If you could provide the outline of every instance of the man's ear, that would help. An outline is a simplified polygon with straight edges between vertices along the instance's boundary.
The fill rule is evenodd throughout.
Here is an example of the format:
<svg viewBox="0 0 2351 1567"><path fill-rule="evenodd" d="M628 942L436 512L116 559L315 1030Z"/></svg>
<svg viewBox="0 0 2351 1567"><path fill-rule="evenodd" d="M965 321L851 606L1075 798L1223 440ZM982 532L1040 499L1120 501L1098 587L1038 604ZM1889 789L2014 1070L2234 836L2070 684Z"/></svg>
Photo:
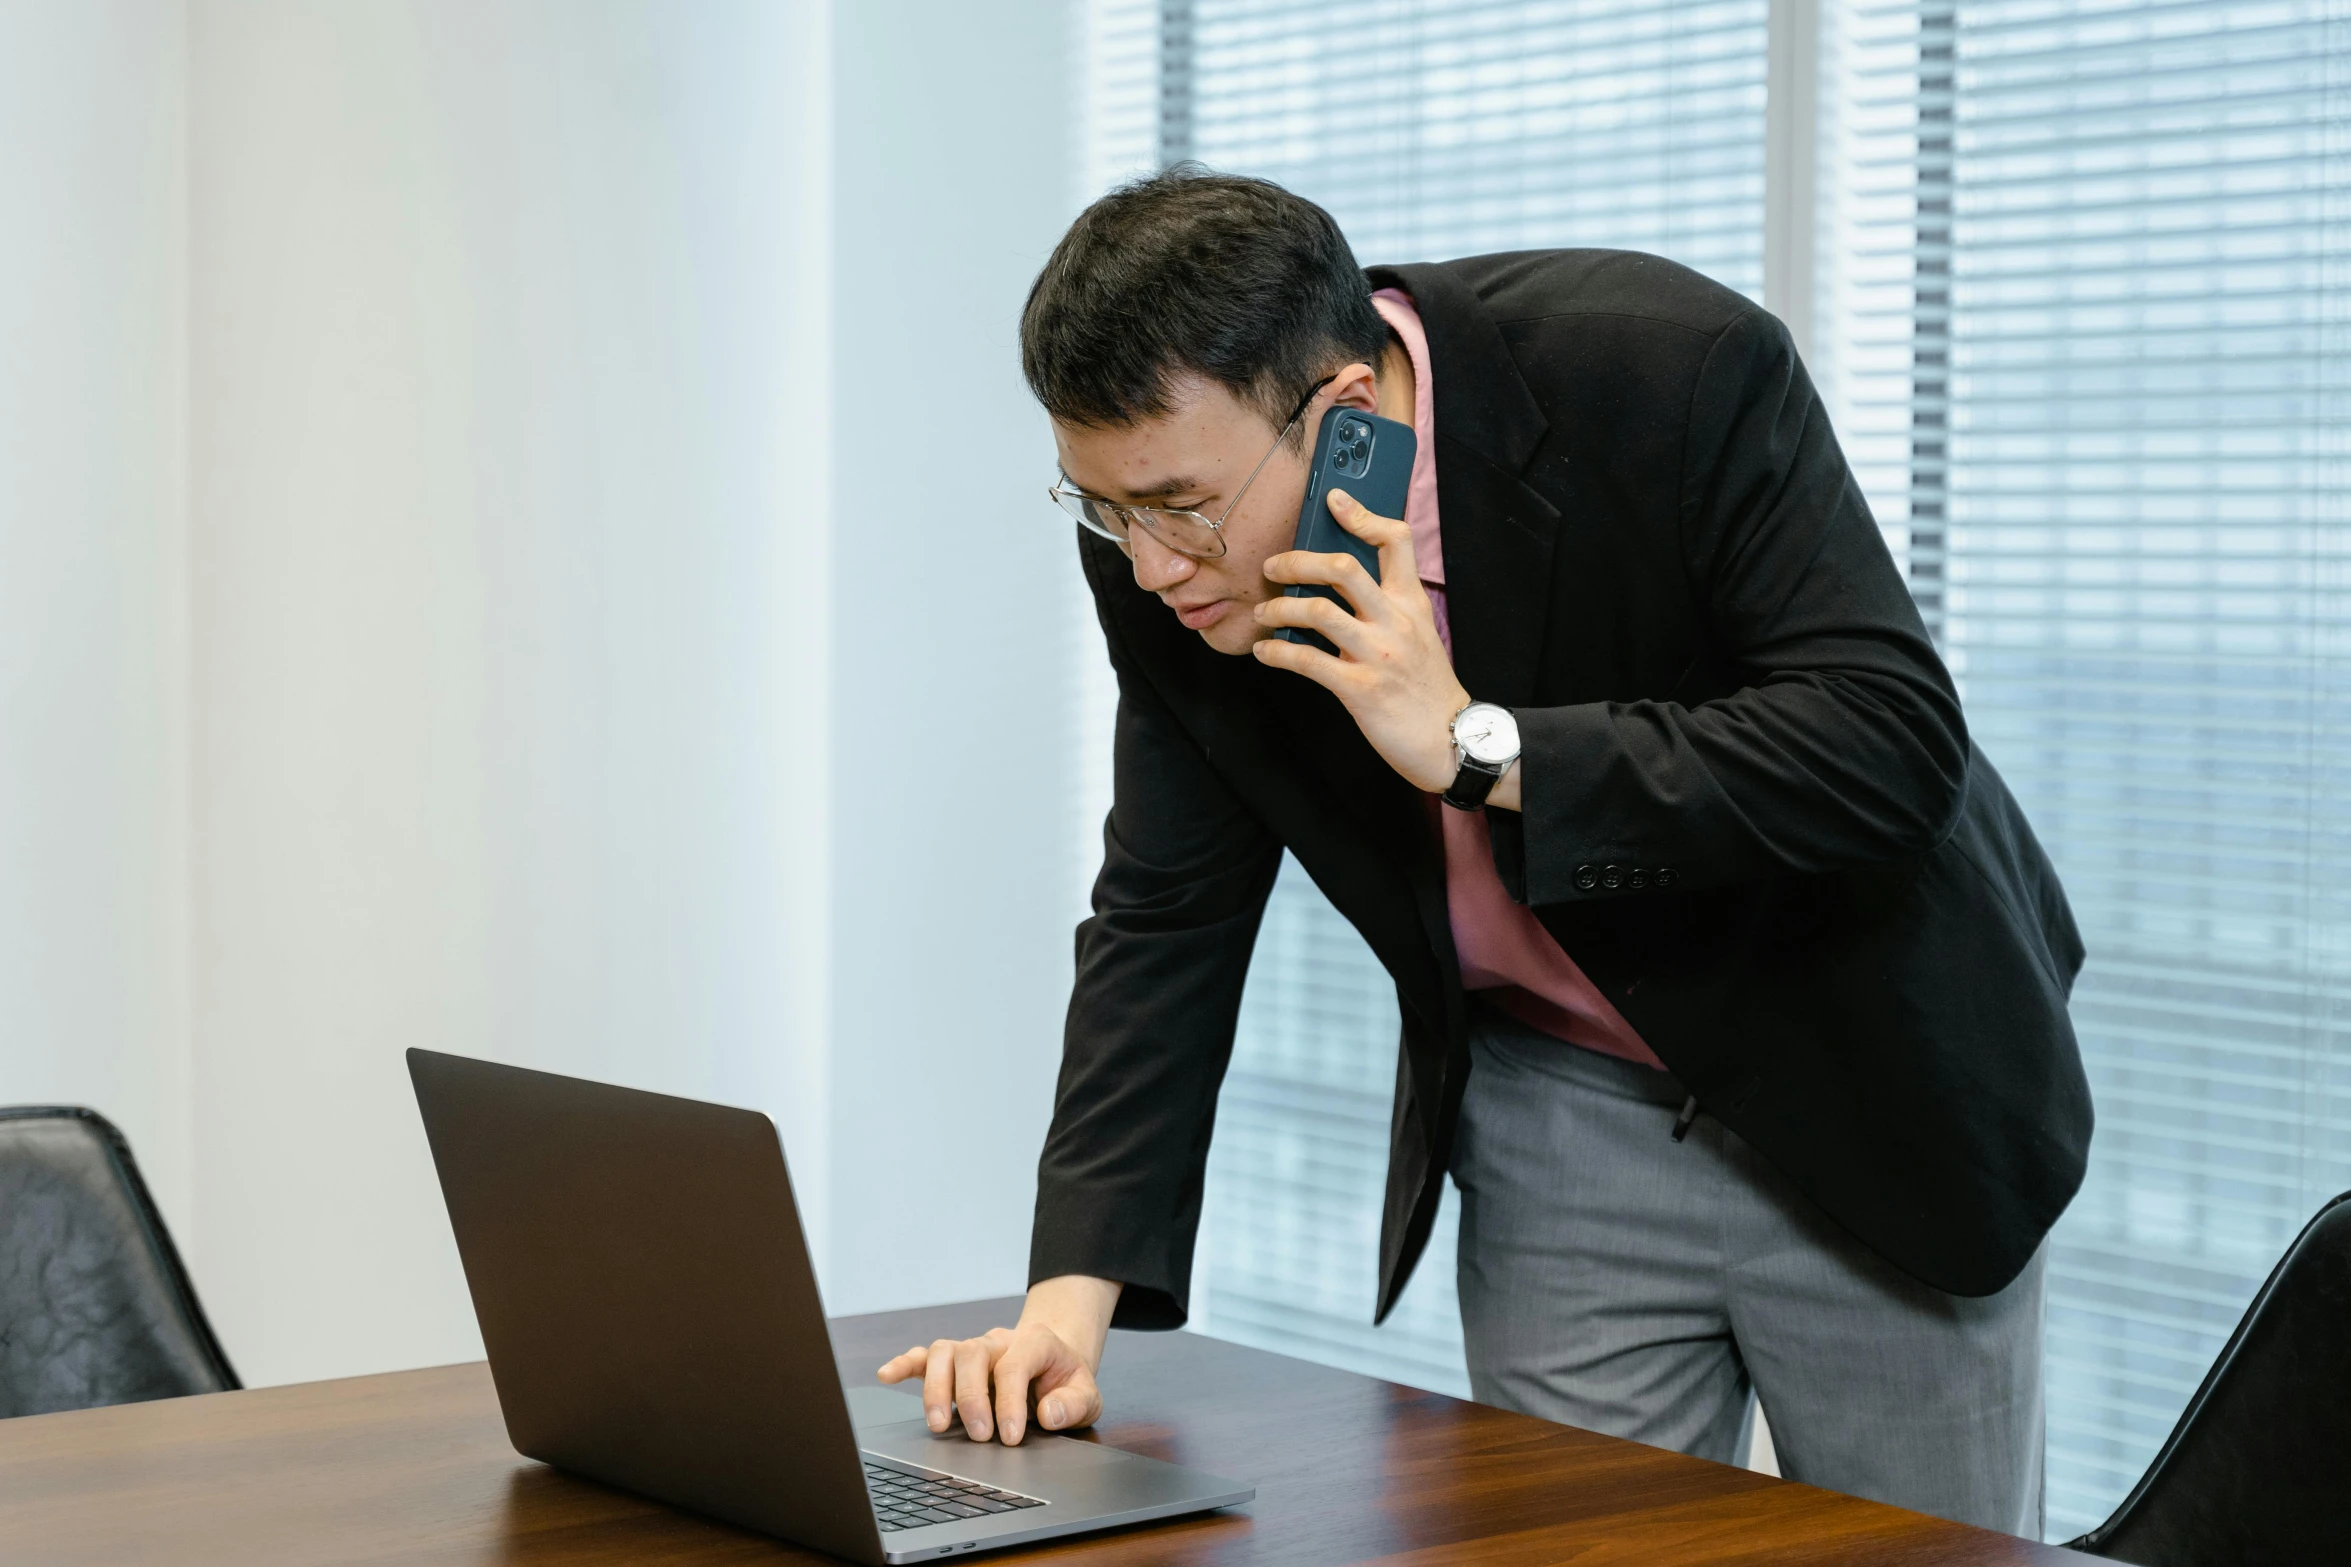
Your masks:
<svg viewBox="0 0 2351 1567"><path fill-rule="evenodd" d="M1332 406L1344 406L1367 412L1377 411L1377 385L1373 366L1357 361L1341 369L1330 383Z"/></svg>

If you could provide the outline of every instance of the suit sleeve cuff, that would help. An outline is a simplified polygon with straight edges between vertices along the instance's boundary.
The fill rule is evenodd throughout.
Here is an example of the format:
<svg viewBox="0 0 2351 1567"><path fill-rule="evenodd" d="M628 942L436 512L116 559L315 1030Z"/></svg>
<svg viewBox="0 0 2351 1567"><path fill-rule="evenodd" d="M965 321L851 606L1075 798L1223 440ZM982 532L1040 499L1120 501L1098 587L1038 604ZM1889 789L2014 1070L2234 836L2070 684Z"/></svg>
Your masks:
<svg viewBox="0 0 2351 1567"><path fill-rule="evenodd" d="M1624 802L1643 790L1614 715L1606 702L1524 709L1516 713L1521 735L1521 809L1510 847L1519 863L1502 871L1506 887L1518 873L1513 893L1532 906L1588 901L1687 885L1690 873L1671 849L1628 822ZM1504 833L1495 833L1497 860L1504 854Z"/></svg>
<svg viewBox="0 0 2351 1567"><path fill-rule="evenodd" d="M1111 1326L1125 1329L1170 1331L1187 1323L1192 1234L1186 1234L1180 1242L1146 1233L1144 1227L1117 1221L1116 1213L1136 1211L1115 1201L1091 1202L1040 1195L1034 1226L1028 1280L1031 1286L1048 1278L1081 1275L1118 1281L1122 1287Z"/></svg>

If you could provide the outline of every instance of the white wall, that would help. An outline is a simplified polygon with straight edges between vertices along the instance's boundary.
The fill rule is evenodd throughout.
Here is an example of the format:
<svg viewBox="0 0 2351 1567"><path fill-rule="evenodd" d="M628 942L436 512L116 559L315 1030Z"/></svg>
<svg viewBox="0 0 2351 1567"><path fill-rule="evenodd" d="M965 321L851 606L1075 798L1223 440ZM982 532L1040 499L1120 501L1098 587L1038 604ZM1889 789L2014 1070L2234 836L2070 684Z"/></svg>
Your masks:
<svg viewBox="0 0 2351 1567"><path fill-rule="evenodd" d="M400 1364L470 1353L472 1328L401 1060L422 1044L772 1107L795 1152L823 1143L826 520L824 290L800 272L824 232L820 161L797 107L822 88L821 13L751 0L719 5L252 1L197 5L191 37L191 676L198 1253L222 1334L265 1378L310 1377L370 1358Z"/></svg>
<svg viewBox="0 0 2351 1567"><path fill-rule="evenodd" d="M119 7L137 50L61 1L0 12L0 56L51 87L30 109L1 83L0 220L104 201L90 229L49 260L0 259L0 319L59 323L0 367L0 412L58 399L44 384L98 340L123 362L45 420L40 461L0 469L8 593L53 606L7 637L0 914L0 1101L65 1096L118 1110L165 1183L200 1286L240 1370L263 1383L459 1357L479 1352L399 1057L418 1043L764 1106L782 1126L837 1310L1015 1288L1070 959L1059 690L1070 645L1049 590L1059 531L1033 495L1050 458L1010 356L1019 297L1066 214L1058 0L992 7L647 0L198 0ZM944 534L920 487L936 478L1011 532ZM916 1218L943 1189L957 1191L955 1235L925 1242ZM76 896L68 975L43 916ZM963 421L909 448L925 408Z"/></svg>
<svg viewBox="0 0 2351 1567"><path fill-rule="evenodd" d="M182 481L183 30L179 9L138 0L0 0L0 1102L95 1102L131 1136L166 1212L184 1219L190 1194L181 984L180 639L178 577Z"/></svg>

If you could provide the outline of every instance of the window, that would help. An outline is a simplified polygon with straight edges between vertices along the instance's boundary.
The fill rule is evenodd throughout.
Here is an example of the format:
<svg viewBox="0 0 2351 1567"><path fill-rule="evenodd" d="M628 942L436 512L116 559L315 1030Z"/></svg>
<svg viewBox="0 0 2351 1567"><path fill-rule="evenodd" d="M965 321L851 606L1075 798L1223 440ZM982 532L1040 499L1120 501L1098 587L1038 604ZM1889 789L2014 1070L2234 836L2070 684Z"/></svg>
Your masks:
<svg viewBox="0 0 2351 1567"><path fill-rule="evenodd" d="M2073 1006L2101 1117L2088 1183L2053 1239L2049 1343L2049 1530L2059 1538L2096 1523L2139 1475L2282 1247L2323 1198L2351 1185L2351 235L2351 0L1841 0L1671 2L1374 0L1343 16L1293 0L1088 0L1090 185L1179 156L1276 178L1331 207L1367 261L1596 243L1659 251L1764 297L1766 145L1799 148L1814 177L1787 184L1812 241L1778 308L1809 323L1810 356L1850 457L1963 689L1972 728L2059 863L2092 953ZM1368 1328L1396 1020L1387 978L1293 865L1276 888L1219 1122L1196 1305L1204 1329L1447 1389L1461 1385L1447 1228L1389 1328ZM1791 47L1818 69L1772 69Z"/></svg>
<svg viewBox="0 0 2351 1567"><path fill-rule="evenodd" d="M1166 43L1191 91L1162 100L1161 153L1276 179L1332 210L1366 263L1572 244L1623 246L1670 255L1751 293L1761 290L1765 0L1598 0L1448 4L1440 0L1391 0L1339 10L1287 0L1201 0L1167 8Z"/></svg>
<svg viewBox="0 0 2351 1567"><path fill-rule="evenodd" d="M2351 6L2079 0L1859 0L1843 15L1848 118L1842 179L1856 197L1845 246L1880 283L1845 322L1847 426L1871 430L1880 460L1865 472L1882 520L1908 525L1913 585L1962 684L1972 727L2057 859L2091 952L2072 1006L2100 1114L2089 1179L2053 1241L2048 1348L2050 1531L2061 1538L2097 1523L2139 1476L2285 1244L2324 1198L2351 1185L2351 509L2345 505L2351 209Z"/></svg>

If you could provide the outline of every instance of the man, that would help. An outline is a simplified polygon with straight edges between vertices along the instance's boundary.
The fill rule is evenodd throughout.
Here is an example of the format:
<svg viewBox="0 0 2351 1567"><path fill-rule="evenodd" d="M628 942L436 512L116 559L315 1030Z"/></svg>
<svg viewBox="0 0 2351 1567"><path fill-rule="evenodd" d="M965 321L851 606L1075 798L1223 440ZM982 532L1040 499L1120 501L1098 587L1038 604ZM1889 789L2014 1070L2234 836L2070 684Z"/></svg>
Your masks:
<svg viewBox="0 0 2351 1567"><path fill-rule="evenodd" d="M2081 1180L2092 1113L2064 1005L2082 950L2057 879L1996 773L1967 740L1958 702L1782 327L1743 298L1657 257L1572 250L1360 271L1327 213L1275 186L1181 169L1113 192L1079 218L1036 282L1021 327L1026 376L1052 417L1062 482L1120 686L1114 798L1092 918L1082 926L1055 1117L1042 1158L1027 1304L1017 1327L908 1351L882 1377L922 1376L931 1424L1007 1441L1095 1419L1105 1330L1182 1323L1209 1135L1257 923L1287 847L1396 978L1403 1022L1376 1310L1391 1308L1423 1247L1448 1171L1463 1193L1458 1275L1471 1384L1481 1400L1729 1462L1759 1394L1789 1476L1982 1525L2037 1534L2040 1518L2042 1238ZM1377 583L1348 557L1290 552L1314 431L1335 406L1377 411L1421 434L1406 518L1379 518L1335 494L1333 516L1380 551ZM1272 638L1286 625L1320 631L1339 652ZM1333 586L1346 605L1281 592L1298 583Z"/></svg>

